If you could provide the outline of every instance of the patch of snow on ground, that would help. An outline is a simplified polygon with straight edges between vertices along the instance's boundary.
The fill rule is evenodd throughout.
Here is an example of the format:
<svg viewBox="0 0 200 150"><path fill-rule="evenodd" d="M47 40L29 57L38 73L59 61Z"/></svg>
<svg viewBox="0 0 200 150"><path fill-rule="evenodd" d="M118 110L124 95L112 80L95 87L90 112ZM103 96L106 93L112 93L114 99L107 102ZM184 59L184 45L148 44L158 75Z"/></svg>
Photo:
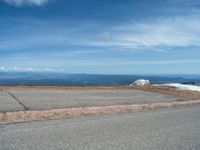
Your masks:
<svg viewBox="0 0 200 150"><path fill-rule="evenodd" d="M137 80L133 83L129 85L131 86L135 85L139 86L150 85L150 81L149 80L139 79L141 80Z"/></svg>
<svg viewBox="0 0 200 150"><path fill-rule="evenodd" d="M180 90L184 90L195 91L200 92L200 87L199 86L189 85L182 84L178 83L170 83L166 84L162 84L160 85L165 86L174 87Z"/></svg>

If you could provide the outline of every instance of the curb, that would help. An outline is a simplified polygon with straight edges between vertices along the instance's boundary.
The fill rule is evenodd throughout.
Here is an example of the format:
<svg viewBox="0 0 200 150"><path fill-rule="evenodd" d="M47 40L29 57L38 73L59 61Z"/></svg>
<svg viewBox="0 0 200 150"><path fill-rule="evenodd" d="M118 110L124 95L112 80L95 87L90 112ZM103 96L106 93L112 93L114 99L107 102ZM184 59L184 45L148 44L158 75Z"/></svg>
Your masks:
<svg viewBox="0 0 200 150"><path fill-rule="evenodd" d="M55 109L49 110L33 111L24 111L10 112L0 113L0 124L5 124L21 122L34 121L46 120L53 119L59 119L69 117L76 117L90 115L111 114L119 113L132 112L136 112L148 110L156 110L166 108L173 108L190 106L195 105L200 105L200 100L197 100L193 101L184 101L168 103L163 103L143 104L122 105L116 106L95 107L77 108L73 108Z"/></svg>

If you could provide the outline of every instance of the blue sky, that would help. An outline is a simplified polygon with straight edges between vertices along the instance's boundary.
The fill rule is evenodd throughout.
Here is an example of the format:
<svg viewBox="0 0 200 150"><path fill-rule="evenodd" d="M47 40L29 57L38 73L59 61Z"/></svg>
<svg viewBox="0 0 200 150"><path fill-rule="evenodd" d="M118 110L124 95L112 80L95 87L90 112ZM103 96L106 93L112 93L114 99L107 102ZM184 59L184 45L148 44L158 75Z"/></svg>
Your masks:
<svg viewBox="0 0 200 150"><path fill-rule="evenodd" d="M63 71L71 73L89 73L112 74L200 74L200 2L196 0L98 0L0 0L0 71Z"/></svg>

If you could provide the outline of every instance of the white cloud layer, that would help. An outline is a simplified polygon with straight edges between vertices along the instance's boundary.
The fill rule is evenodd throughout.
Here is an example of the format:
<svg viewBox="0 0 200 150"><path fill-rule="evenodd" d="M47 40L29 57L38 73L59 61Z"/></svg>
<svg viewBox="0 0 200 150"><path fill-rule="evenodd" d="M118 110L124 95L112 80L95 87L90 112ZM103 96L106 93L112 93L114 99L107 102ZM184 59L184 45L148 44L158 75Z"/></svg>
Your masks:
<svg viewBox="0 0 200 150"><path fill-rule="evenodd" d="M48 68L39 68L25 67L7 67L1 66L0 69L0 71L3 71L7 72L7 71L22 72L26 71L29 72L44 72L42 71L47 72L64 72L65 70L64 69L60 69Z"/></svg>
<svg viewBox="0 0 200 150"><path fill-rule="evenodd" d="M158 20L143 22L138 22L128 23L120 26L116 26L104 33L99 35L99 37L96 41L92 40L86 41L86 45L109 47L127 48L136 49L154 49L157 47L181 47L200 46L200 18L197 16L186 16L184 17L177 17L157 19Z"/></svg>
<svg viewBox="0 0 200 150"><path fill-rule="evenodd" d="M33 5L40 6L48 2L50 0L2 0L11 5L18 6L29 5Z"/></svg>
<svg viewBox="0 0 200 150"><path fill-rule="evenodd" d="M107 28L100 28L94 33L88 28L92 28L93 26L87 24L85 27L77 26L66 28L67 24L61 22L58 28L59 20L56 25L50 21L34 21L33 25L29 22L19 22L26 24L32 28L35 26L39 27L31 34L27 34L20 38L18 35L14 35L13 33L22 34L18 31L14 30L7 39L0 41L0 50L11 49L28 49L33 47L36 45L43 46L47 45L48 46L56 45L66 47L69 45L74 45L92 47L113 49L117 49L124 50L122 49L141 50L168 51L177 47L181 48L190 47L200 47L200 16L192 16L188 15L188 16L177 17L161 18L150 21L148 20L141 22L128 22L121 25L112 26ZM24 32L25 29L21 29L20 32ZM16 28L19 30L20 27ZM48 27L45 25L48 24ZM45 32L41 31L44 30Z"/></svg>

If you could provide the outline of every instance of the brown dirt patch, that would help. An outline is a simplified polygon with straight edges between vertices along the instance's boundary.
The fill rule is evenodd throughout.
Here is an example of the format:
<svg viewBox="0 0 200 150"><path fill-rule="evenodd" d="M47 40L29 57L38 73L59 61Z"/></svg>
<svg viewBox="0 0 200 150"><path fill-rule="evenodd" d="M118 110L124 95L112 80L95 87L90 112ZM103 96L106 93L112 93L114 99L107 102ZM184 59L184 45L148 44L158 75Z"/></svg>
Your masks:
<svg viewBox="0 0 200 150"><path fill-rule="evenodd" d="M0 86L0 90L118 90L116 89L122 90L131 89L131 87L127 86L87 86L83 87L75 86Z"/></svg>
<svg viewBox="0 0 200 150"><path fill-rule="evenodd" d="M165 103L148 104L134 105L127 105L113 106L97 107L77 108L56 109L51 110L33 111L26 111L12 112L0 113L0 124L5 124L17 122L34 121L39 120L56 119L70 117L77 117L85 115L90 115L109 114L119 113L130 112L134 112L148 110L155 110L165 108L174 108L187 106L196 105L200 105L200 100L195 100L197 101L185 101L181 102Z"/></svg>

